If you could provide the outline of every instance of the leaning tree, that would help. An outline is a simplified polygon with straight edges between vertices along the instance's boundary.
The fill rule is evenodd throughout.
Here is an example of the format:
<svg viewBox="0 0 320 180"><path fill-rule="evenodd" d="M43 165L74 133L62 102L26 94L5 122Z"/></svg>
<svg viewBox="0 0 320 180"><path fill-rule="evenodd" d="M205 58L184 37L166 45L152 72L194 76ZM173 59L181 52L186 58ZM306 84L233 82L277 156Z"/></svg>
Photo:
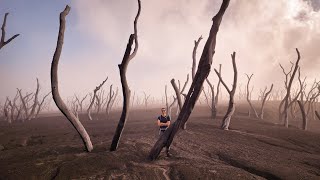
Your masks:
<svg viewBox="0 0 320 180"><path fill-rule="evenodd" d="M130 97L131 91L129 88L127 81L126 73L129 62L134 58L138 50L138 45L139 47L138 41L137 26L137 22L140 15L141 8L141 4L140 0L138 0L138 11L134 21L134 34L131 34L127 45L123 59L121 64L117 65L119 66L121 82L122 86L123 98L123 106L121 116L115 133L113 137L112 143L110 149L110 151L115 151L117 148L127 119L130 106ZM131 52L133 41L135 42L135 47L132 53Z"/></svg>
<svg viewBox="0 0 320 180"><path fill-rule="evenodd" d="M212 25L210 31L209 36L204 47L199 63L198 68L193 81L190 87L181 111L178 116L177 120L167 129L163 135L159 137L159 138L151 150L149 154L149 159L154 160L158 157L163 147L170 147L171 144L175 135L182 126L188 120L191 113L196 103L203 88L203 84L205 80L208 76L211 69L212 59L215 52L216 40L217 34L224 14L229 4L230 0L223 0L221 7L219 11L212 19Z"/></svg>
<svg viewBox="0 0 320 180"><path fill-rule="evenodd" d="M59 109L66 117L70 122L76 130L80 136L84 144L86 149L88 152L92 151L93 147L89 136L87 132L82 124L76 116L69 110L67 106L62 99L59 92L58 81L58 65L62 50L64 39L65 25L66 20L65 20L71 8L67 5L64 10L60 13L60 24L58 38L57 43L52 62L51 67L51 87L53 98L54 101Z"/></svg>

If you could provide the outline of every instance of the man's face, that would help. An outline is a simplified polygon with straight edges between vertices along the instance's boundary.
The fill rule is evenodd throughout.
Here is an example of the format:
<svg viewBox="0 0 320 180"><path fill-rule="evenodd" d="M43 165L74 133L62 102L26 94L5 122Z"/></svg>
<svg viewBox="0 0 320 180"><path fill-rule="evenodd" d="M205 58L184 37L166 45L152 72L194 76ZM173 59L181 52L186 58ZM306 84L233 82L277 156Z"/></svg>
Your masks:
<svg viewBox="0 0 320 180"><path fill-rule="evenodd" d="M166 110L165 109L161 109L162 114L166 114Z"/></svg>

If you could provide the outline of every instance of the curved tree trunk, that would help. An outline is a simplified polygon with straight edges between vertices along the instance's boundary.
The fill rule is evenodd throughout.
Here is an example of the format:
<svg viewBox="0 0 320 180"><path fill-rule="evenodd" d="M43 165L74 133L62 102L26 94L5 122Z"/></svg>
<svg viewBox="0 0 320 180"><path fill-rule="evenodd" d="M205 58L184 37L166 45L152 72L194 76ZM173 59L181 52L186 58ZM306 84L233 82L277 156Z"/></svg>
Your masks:
<svg viewBox="0 0 320 180"><path fill-rule="evenodd" d="M228 109L225 116L224 117L222 121L221 128L221 129L226 130L228 130L230 124L231 118L235 111L234 97L237 85L237 80L238 74L235 59L236 54L234 51L233 54L231 54L232 61L234 73L233 83L232 90L230 90L223 80L221 76L217 70L215 69L214 69L219 78L219 79L223 85L226 89L229 94L229 102Z"/></svg>
<svg viewBox="0 0 320 180"><path fill-rule="evenodd" d="M211 69L212 60L215 50L217 33L219 29L222 19L223 15L228 7L230 0L224 0L219 11L212 19L213 22L211 27L208 39L203 50L203 52L199 62L198 68L193 81L186 97L186 99L181 111L177 119L165 132L158 140L155 144L151 150L149 154L149 159L154 160L158 157L163 147L170 147L171 144L175 135L181 127L181 125L185 123L188 119L203 88L203 84L205 80L209 74Z"/></svg>
<svg viewBox="0 0 320 180"><path fill-rule="evenodd" d="M303 124L302 126L303 130L307 130L307 119L305 110L304 106L302 102L298 100L297 102L298 102L301 112L302 116Z"/></svg>
<svg viewBox="0 0 320 180"><path fill-rule="evenodd" d="M63 12L60 13L60 25L58 39L56 49L53 58L51 68L51 86L53 98L56 104L59 109L66 117L77 131L82 139L87 151L90 152L93 148L90 138L88 134L82 124L68 108L61 98L59 93L58 82L58 65L62 49L64 39L65 25L65 18L68 14L71 8L67 5Z"/></svg>
<svg viewBox="0 0 320 180"><path fill-rule="evenodd" d="M138 49L138 45L137 24L141 9L141 4L140 0L138 0L138 11L134 21L134 34L130 35L129 39L123 59L121 64L117 65L119 66L121 82L122 86L123 98L123 107L120 119L115 133L113 137L112 143L109 151L113 151L117 150L118 146L126 121L127 121L130 103L130 96L131 92L128 86L127 81L126 73L128 65L130 61L130 60L134 58L136 54ZM135 42L135 47L133 52L131 55L131 49L133 42L134 40Z"/></svg>

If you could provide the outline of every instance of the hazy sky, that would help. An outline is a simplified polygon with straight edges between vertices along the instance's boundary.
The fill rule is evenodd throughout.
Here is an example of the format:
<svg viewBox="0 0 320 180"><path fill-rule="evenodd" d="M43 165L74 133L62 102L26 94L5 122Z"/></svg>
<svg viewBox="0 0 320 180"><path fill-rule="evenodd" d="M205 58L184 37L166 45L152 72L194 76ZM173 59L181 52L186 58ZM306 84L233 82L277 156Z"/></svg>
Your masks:
<svg viewBox="0 0 320 180"><path fill-rule="evenodd" d="M22 88L24 92L35 91L36 77L40 79L43 93L50 91L50 67L56 45L59 23L59 14L68 3L71 7L70 13L67 17L65 39L59 67L60 92L64 98L70 97L75 93L81 95L89 93L108 76L108 80L105 87L114 84L120 88L119 70L117 65L121 62L130 33L133 33L133 21L137 11L137 0L70 0L66 1L38 0L0 0L0 9L1 23L6 12L11 12L8 17L6 30L8 38L17 33L22 34L9 44L0 50L0 102L7 96L13 97L16 92L16 88ZM213 60L213 68L217 68L222 63L222 75L230 86L233 75L230 55L233 51L237 52L237 61L239 76L239 82L243 87L246 82L245 73L254 73L253 82L256 92L265 86L275 82L275 89L283 87L283 75L279 66L279 62L288 69L291 61L295 61L297 56L294 48L299 48L301 55L302 74L308 76L310 81L317 77L320 67L320 0L231 0L230 5L223 19L218 36L216 51ZM211 25L211 19L215 14L220 6L222 0L142 0L142 6L141 15L138 23L139 49L136 57L130 62L127 74L129 86L142 97L143 91L156 97L161 97L164 93L164 85L169 84L169 92L174 93L169 82L173 77L184 82L187 74L191 72L193 41L202 35L204 39L200 43L198 50L198 60L200 56ZM209 79L215 83L218 79L212 70Z"/></svg>

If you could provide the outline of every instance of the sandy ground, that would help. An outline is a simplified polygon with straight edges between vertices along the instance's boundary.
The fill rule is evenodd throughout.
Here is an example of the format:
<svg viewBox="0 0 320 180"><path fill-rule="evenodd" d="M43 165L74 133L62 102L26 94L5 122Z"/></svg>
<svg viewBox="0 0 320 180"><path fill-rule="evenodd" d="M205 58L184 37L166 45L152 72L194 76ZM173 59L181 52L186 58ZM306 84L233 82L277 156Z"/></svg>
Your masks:
<svg viewBox="0 0 320 180"><path fill-rule="evenodd" d="M107 121L102 113L92 121L87 120L86 115L81 115L80 119L87 130L94 145L94 150L90 153L85 152L82 141L67 119L62 116L41 117L24 123L17 123L9 124L0 120L0 179L148 179L280 179L320 179L320 120L310 120L308 132L301 130L302 119L290 120L291 128L286 128L276 123L277 115L275 107L267 107L264 121L246 117L247 106L238 104L235 116L233 117L229 131L224 131L219 129L224 110L223 106L219 109L218 120L211 120L208 108L204 107L196 108L189 120L187 130L181 132L175 137L172 147L172 157L168 158L163 150L158 160L150 162L147 158L149 152L156 140L157 129L155 121L160 109L140 110L132 110L124 131L118 150L114 152L108 152L120 113L115 111Z"/></svg>

